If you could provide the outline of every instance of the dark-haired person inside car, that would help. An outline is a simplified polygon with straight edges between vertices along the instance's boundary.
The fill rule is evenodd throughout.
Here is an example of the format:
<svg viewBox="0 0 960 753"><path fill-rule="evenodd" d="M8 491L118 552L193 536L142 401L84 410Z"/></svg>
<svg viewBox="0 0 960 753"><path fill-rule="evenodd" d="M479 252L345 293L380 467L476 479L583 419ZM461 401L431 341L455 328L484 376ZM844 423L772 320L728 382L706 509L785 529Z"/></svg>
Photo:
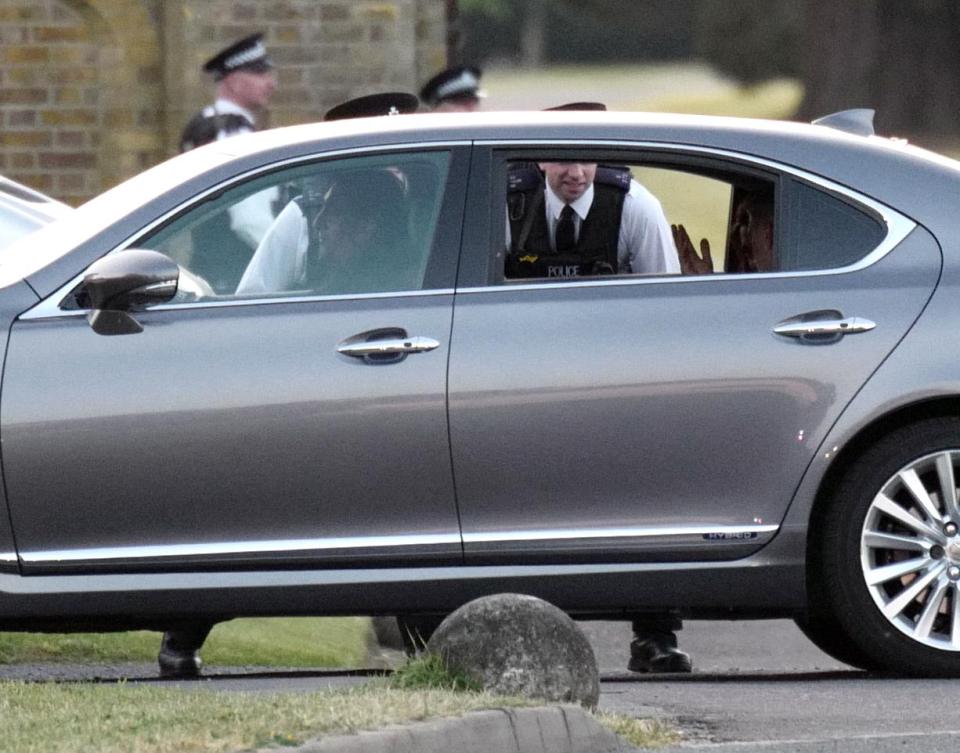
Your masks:
<svg viewBox="0 0 960 753"><path fill-rule="evenodd" d="M747 193L736 204L731 225L727 254L722 272L731 273L767 272L776 270L776 254L774 248L774 205L771 197L760 193ZM698 255L684 225L671 226L683 274L711 274L714 268L709 241L704 237L700 242L700 251Z"/></svg>

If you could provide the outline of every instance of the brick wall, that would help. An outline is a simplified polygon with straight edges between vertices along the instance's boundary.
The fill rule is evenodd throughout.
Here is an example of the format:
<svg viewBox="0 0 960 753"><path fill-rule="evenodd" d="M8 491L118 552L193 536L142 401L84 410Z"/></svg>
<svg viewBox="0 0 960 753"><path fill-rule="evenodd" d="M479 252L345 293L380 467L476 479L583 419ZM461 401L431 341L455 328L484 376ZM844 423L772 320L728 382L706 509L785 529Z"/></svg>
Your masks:
<svg viewBox="0 0 960 753"><path fill-rule="evenodd" d="M210 99L214 87L201 73L202 62L227 44L253 31L265 31L267 46L276 63L279 85L267 121L274 126L319 120L325 110L349 97L385 89L415 91L420 83L446 63L446 0L0 0L0 172L75 204L174 153L183 123Z"/></svg>

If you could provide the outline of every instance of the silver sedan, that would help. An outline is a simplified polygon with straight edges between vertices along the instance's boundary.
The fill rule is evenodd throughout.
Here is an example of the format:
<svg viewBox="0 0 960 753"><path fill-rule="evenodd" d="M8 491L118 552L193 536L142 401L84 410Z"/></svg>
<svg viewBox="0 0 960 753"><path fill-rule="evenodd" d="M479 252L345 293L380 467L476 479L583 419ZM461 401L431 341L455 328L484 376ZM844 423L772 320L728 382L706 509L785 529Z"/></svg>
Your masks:
<svg viewBox="0 0 960 753"><path fill-rule="evenodd" d="M382 117L273 130L213 144L154 167L14 245L0 264L2 489L0 524L0 628L117 628L268 614L442 613L483 594L515 590L545 598L576 616L621 618L673 608L689 619L794 617L818 646L852 665L926 675L960 675L960 372L957 343L960 226L950 201L960 194L958 163L853 127L643 114L554 112Z"/></svg>

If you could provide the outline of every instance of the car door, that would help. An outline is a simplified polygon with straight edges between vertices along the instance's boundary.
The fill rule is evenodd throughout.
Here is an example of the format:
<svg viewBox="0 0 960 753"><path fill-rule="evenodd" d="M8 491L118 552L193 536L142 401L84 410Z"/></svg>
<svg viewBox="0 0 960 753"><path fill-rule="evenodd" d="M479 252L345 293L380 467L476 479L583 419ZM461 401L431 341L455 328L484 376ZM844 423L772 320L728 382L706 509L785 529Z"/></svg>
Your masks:
<svg viewBox="0 0 960 753"><path fill-rule="evenodd" d="M141 333L100 335L86 321L82 285L70 284L13 325L3 380L2 421L4 474L22 568L26 572L73 570L300 564L339 566L461 560L461 545L451 477L445 402L446 365L468 153L455 147L314 159L226 186L213 186L207 197L125 243L164 252L181 264L180 291L173 303L134 313ZM239 225L235 208L249 208L258 198L272 201L277 220L244 253L248 270L260 259L259 283L219 290L195 271L210 268L208 254L228 259L226 232ZM322 214L339 191L341 215ZM340 240L315 228L340 224ZM294 216L294 224L279 228L285 215ZM316 280L305 275L314 263Z"/></svg>
<svg viewBox="0 0 960 753"><path fill-rule="evenodd" d="M927 233L891 210L813 176L741 155L655 149L636 152L557 146L554 151L500 147L483 157L490 168L473 182L471 205L489 207L469 228L458 290L450 359L450 430L466 561L578 561L717 559L743 556L774 536L800 478L831 424L915 320L935 285L940 265L939 248ZM713 238L715 273L706 275L621 275L572 279L504 279L504 213L531 202L507 200L506 177L515 164L555 160L628 165L658 195L670 222L697 225L705 205L716 203L723 227ZM722 267L725 242L730 256L732 202L744 185L776 197L777 268L753 273L726 273ZM697 180L721 185L712 199L695 186Z"/></svg>

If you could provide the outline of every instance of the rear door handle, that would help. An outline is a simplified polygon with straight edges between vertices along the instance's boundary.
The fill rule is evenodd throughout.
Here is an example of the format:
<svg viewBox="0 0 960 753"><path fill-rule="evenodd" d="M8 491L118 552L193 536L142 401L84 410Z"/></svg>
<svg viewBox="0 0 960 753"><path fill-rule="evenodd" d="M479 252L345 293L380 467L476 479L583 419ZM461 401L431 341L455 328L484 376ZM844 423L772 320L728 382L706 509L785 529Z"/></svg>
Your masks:
<svg viewBox="0 0 960 753"><path fill-rule="evenodd" d="M847 335L872 331L876 326L875 322L863 317L844 317L841 312L832 310L810 312L786 319L777 324L773 329L774 333L781 336L795 338L810 344L826 344L834 342Z"/></svg>
<svg viewBox="0 0 960 753"><path fill-rule="evenodd" d="M439 347L440 343L432 338L421 336L409 336L403 328L383 328L360 333L339 342L336 349L338 353L355 358L362 359L365 363L382 365L396 363L405 359L408 355L430 351Z"/></svg>

